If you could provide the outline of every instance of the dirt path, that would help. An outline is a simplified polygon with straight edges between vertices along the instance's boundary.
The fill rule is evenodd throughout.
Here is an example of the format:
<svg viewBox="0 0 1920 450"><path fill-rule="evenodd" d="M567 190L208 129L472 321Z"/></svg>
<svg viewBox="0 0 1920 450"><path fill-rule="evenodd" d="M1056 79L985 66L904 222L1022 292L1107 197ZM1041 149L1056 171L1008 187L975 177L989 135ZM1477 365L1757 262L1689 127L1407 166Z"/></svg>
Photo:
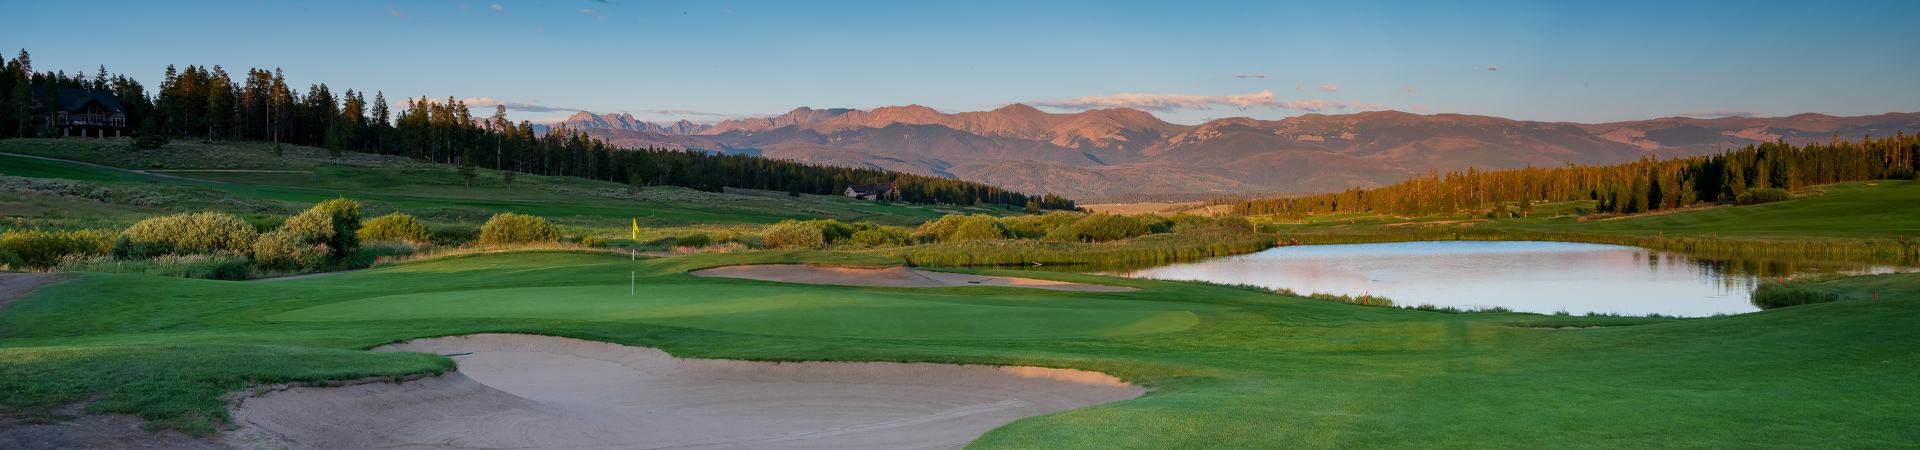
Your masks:
<svg viewBox="0 0 1920 450"><path fill-rule="evenodd" d="M188 181L215 183L220 183L224 184L224 182L181 177L172 175L160 174L141 170L129 169L71 160L13 153L0 152L0 155L44 160L82 165L131 173L156 177Z"/></svg>
<svg viewBox="0 0 1920 450"><path fill-rule="evenodd" d="M268 282L290 280L334 275L350 273L362 271L368 269L355 269L350 270L327 272L298 275L291 276L267 278L248 280L250 282Z"/></svg>
<svg viewBox="0 0 1920 450"><path fill-rule="evenodd" d="M62 277L58 274L42 273L0 273L0 309L4 309L16 299L23 297L41 285L55 281Z"/></svg>
<svg viewBox="0 0 1920 450"><path fill-rule="evenodd" d="M914 270L903 266L879 266L875 267L804 264L769 264L760 265L731 266L687 272L694 276L738 278L796 283L859 286L906 287L997 286L1092 292L1124 292L1138 289L1126 287L1086 284L1026 278L989 276Z"/></svg>
<svg viewBox="0 0 1920 450"><path fill-rule="evenodd" d="M582 449L679 448L712 449L808 448L941 449L961 447L985 432L1020 418L1134 398L1146 390L1104 374L1063 369L890 363L779 363L675 358L659 350L545 336L492 334L417 340L375 350L458 354L459 372L402 384L383 383L334 388L295 388L243 399L233 412L239 435L255 436L256 442L291 448L559 448Z"/></svg>

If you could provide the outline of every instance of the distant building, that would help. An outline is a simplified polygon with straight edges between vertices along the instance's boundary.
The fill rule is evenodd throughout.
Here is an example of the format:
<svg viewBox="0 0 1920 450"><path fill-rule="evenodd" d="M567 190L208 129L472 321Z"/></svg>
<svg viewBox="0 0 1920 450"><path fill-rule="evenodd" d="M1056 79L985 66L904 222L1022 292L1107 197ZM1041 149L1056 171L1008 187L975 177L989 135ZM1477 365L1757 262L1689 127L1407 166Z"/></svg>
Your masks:
<svg viewBox="0 0 1920 450"><path fill-rule="evenodd" d="M58 88L58 105L47 105L49 99L44 87L34 87L31 121L39 135L46 136L56 133L61 136L98 137L124 137L131 134L134 128L129 125L126 111L112 91L75 88Z"/></svg>
<svg viewBox="0 0 1920 450"><path fill-rule="evenodd" d="M876 184L860 184L850 185L844 193L845 197L863 200L875 200L900 201L901 193L893 183L878 183Z"/></svg>

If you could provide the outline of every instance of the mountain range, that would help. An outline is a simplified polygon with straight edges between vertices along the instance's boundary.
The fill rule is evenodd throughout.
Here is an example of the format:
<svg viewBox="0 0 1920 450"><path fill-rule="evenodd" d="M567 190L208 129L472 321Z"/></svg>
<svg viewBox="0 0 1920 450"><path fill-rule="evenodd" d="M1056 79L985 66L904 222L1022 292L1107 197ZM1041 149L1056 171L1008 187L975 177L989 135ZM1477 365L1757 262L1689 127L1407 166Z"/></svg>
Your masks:
<svg viewBox="0 0 1920 450"><path fill-rule="evenodd" d="M1166 194L1333 191L1390 184L1433 170L1456 171L1626 162L1648 155L1667 157L1709 154L1724 149L1777 140L1798 143L1920 131L1920 112L1847 117L1808 113L1784 117L1672 118L1596 124L1522 121L1486 116L1378 111L1336 115L1313 114L1272 121L1228 117L1196 125L1172 124L1143 111L1123 108L1052 114L1020 103L989 111L948 113L916 105L861 110L800 108L775 117L728 120L709 126L681 122L666 126L635 120L629 115L578 113L563 123L623 147L657 147L751 154L823 164L877 168L986 182L1032 193L1047 192L1078 199L1134 194Z"/></svg>

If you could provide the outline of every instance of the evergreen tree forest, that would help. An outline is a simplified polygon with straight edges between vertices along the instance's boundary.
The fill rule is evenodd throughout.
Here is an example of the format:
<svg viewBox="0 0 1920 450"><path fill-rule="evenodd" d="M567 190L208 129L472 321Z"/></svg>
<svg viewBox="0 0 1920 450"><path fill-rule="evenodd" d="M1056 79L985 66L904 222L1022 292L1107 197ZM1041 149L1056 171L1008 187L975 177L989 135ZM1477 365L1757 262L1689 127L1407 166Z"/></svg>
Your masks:
<svg viewBox="0 0 1920 450"><path fill-rule="evenodd" d="M336 91L325 84L310 85L303 91L288 83L282 70L249 69L237 79L219 66L169 66L156 95L149 96L140 83L123 75L109 75L103 66L96 76L34 71L25 49L0 72L0 137L34 137L29 121L33 87L112 89L141 133L164 133L167 137L213 141L259 141L323 147L337 155L346 152L398 154L421 160L530 174L578 177L641 186L678 186L715 192L729 187L836 196L852 184L893 183L906 201L917 203L1028 205L1049 209L1074 209L1074 201L1048 194L1032 196L976 182L866 168L823 166L756 156L650 148L616 148L581 131L558 128L539 133L531 122L509 122L501 105L491 117L475 117L464 103L455 99L408 98L391 104L382 92Z"/></svg>
<svg viewBox="0 0 1920 450"><path fill-rule="evenodd" d="M1250 200L1215 200L1215 204L1232 204L1234 214L1298 218L1319 214L1368 212L1410 217L1504 209L1510 203L1525 211L1533 203L1597 199L1596 211L1627 214L1681 207L1704 202L1731 202L1750 191L1775 189L1794 190L1807 186L1881 179L1915 179L1920 172L1920 137L1898 133L1892 137L1797 145L1774 141L1725 151L1716 155L1665 159L1647 158L1619 165L1513 169L1493 171L1433 172L1390 186L1314 195Z"/></svg>

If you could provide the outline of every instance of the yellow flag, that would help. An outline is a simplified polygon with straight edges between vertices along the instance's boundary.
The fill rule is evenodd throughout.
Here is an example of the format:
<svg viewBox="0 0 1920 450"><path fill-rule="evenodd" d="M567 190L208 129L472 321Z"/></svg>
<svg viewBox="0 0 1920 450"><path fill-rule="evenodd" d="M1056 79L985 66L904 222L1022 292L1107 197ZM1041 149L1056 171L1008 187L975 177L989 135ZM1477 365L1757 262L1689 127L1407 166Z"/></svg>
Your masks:
<svg viewBox="0 0 1920 450"><path fill-rule="evenodd" d="M637 241L637 235L638 229L637 222L637 218L634 218L632 224L632 239Z"/></svg>

